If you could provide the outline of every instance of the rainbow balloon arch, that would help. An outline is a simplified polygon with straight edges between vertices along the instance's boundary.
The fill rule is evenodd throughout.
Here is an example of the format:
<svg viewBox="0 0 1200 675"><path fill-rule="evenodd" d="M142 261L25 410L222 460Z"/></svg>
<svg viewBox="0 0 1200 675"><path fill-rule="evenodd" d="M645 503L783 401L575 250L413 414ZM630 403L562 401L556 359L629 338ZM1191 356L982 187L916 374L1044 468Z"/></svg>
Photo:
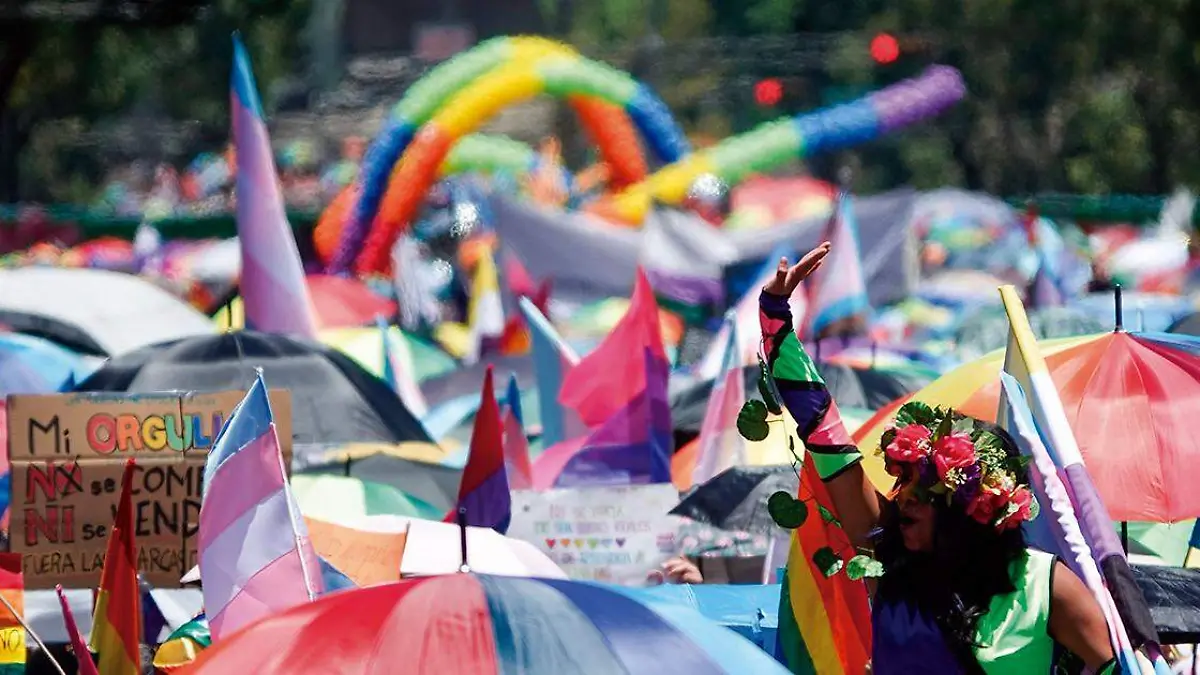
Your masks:
<svg viewBox="0 0 1200 675"><path fill-rule="evenodd" d="M536 152L520 142L472 133L503 108L543 94L566 99L609 170L609 192L590 207L607 219L638 227L654 203L680 204L698 176L712 173L730 185L794 159L859 145L942 113L963 98L966 89L958 70L935 65L920 75L843 104L773 121L695 153L669 110L655 92L626 73L584 57L564 43L537 37L503 37L489 40L439 65L409 88L367 150L357 179L340 193L321 216L313 238L318 252L331 273L377 274L387 271L394 241L416 217L428 191L438 178L459 171L485 169L523 170L536 162ZM650 174L641 141L663 166Z"/></svg>

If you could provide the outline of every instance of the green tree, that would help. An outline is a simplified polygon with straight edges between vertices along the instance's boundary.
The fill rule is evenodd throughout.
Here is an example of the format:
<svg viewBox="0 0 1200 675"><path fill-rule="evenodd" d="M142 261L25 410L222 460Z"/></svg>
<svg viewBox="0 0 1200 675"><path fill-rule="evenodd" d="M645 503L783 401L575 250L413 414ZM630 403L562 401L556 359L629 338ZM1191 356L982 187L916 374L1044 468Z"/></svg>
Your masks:
<svg viewBox="0 0 1200 675"><path fill-rule="evenodd" d="M101 122L138 113L198 124L199 138L209 141L228 137L228 85L231 62L230 35L240 29L253 58L261 87L294 70L300 51L300 37L309 3L283 0L217 0L204 7L192 0L161 0L142 4L148 12L136 17L108 12L109 5L99 3L96 13L75 19L5 21L4 26L16 39L6 43L0 59L0 177L0 202L29 198L52 201L85 201L99 176L105 158L73 148L65 136L84 132ZM155 157L159 148L141 148L147 157Z"/></svg>

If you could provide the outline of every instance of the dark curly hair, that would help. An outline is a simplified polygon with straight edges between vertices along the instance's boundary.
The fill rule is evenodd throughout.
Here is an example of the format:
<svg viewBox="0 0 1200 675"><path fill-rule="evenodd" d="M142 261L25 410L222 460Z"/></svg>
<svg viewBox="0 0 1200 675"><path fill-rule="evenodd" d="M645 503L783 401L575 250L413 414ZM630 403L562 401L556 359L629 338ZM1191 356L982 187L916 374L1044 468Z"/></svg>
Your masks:
<svg viewBox="0 0 1200 675"><path fill-rule="evenodd" d="M959 506L938 499L933 501L936 516L932 552L913 552L905 548L899 526L899 509L894 501L885 503L876 537L875 557L886 567L876 591L876 602L904 603L917 609L936 623L950 649L968 674L982 675L983 671L974 654L976 632L980 618L987 612L993 597L1017 590L1010 572L1013 562L1025 554L1026 544L1021 527L1002 531L974 520ZM1019 451L1010 435L995 425L974 419L976 426L997 435L1009 456L1019 456ZM1028 484L1027 472L1016 471L1018 483Z"/></svg>

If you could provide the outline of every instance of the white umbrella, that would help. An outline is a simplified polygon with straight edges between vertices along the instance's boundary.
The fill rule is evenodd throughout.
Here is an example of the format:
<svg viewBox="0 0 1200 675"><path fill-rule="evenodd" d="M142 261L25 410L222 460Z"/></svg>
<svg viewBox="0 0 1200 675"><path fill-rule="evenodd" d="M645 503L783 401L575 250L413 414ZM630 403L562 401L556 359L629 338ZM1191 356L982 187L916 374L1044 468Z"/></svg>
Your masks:
<svg viewBox="0 0 1200 675"><path fill-rule="evenodd" d="M457 573L462 563L460 527L456 524L386 515L374 515L358 520L356 527L381 532L408 532L400 569L401 576L425 576ZM566 574L541 551L528 542L504 536L491 529L467 526L467 562L472 572L493 575L566 579Z"/></svg>
<svg viewBox="0 0 1200 675"><path fill-rule="evenodd" d="M0 321L15 331L38 334L78 351L107 356L115 356L153 344L217 332L214 323L206 316L183 301L151 283L136 276L98 269L29 267L0 271Z"/></svg>

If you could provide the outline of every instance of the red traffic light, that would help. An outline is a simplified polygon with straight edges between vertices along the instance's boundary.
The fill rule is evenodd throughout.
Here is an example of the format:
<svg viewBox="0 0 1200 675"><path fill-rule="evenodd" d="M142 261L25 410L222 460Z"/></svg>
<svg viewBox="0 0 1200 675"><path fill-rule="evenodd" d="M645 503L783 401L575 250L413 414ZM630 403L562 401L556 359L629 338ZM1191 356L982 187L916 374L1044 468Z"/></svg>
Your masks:
<svg viewBox="0 0 1200 675"><path fill-rule="evenodd" d="M758 81L755 85L754 90L754 97L757 104L761 106L768 107L778 104L782 98L783 92L783 88L782 83L777 79L771 78Z"/></svg>
<svg viewBox="0 0 1200 675"><path fill-rule="evenodd" d="M887 33L880 33L873 38L870 44L869 51L872 58L876 63L883 65L889 64L895 62L899 56L900 50L898 41L891 35Z"/></svg>

